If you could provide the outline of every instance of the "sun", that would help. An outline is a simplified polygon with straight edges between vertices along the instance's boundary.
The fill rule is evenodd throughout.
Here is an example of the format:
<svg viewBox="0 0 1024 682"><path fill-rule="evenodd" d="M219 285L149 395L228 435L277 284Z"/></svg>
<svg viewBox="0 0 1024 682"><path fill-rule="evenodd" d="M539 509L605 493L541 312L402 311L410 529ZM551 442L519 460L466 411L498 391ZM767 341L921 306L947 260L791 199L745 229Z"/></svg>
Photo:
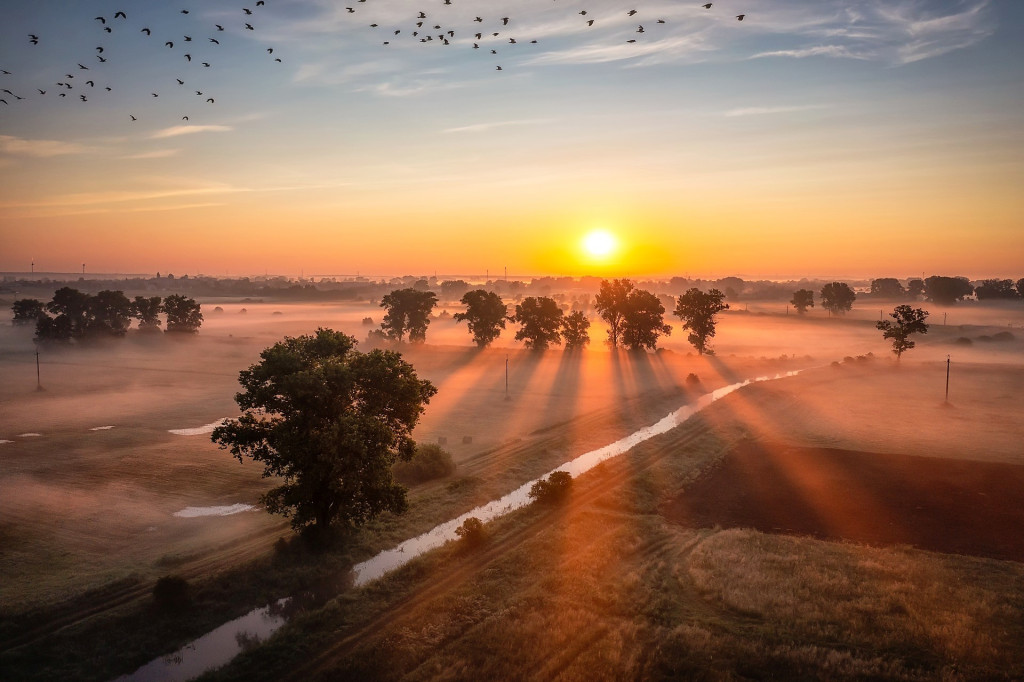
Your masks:
<svg viewBox="0 0 1024 682"><path fill-rule="evenodd" d="M583 247L588 256L594 259L605 260L614 253L618 246L618 241L615 236L606 230L600 229L589 232L583 239Z"/></svg>

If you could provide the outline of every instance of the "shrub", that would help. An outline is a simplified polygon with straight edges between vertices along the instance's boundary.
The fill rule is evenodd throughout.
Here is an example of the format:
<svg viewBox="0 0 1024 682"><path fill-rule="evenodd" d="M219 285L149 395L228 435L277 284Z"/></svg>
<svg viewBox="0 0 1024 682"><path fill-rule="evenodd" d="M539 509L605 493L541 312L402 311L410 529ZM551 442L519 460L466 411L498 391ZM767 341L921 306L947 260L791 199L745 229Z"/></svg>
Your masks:
<svg viewBox="0 0 1024 682"><path fill-rule="evenodd" d="M568 472L560 471L555 471L546 479L539 480L530 488L529 497L536 501L541 503L552 504L560 502L568 497L572 483L572 477Z"/></svg>
<svg viewBox="0 0 1024 682"><path fill-rule="evenodd" d="M406 484L414 484L451 475L455 470L456 466L449 452L436 444L426 443L421 443L416 446L416 451L412 459L407 462L397 461L393 467L393 472L397 480Z"/></svg>
<svg viewBox="0 0 1024 682"><path fill-rule="evenodd" d="M686 378L685 381L687 385L699 385L701 382L698 376L694 373L689 373Z"/></svg>
<svg viewBox="0 0 1024 682"><path fill-rule="evenodd" d="M187 606L189 602L188 585L187 580L179 576L163 576L157 580L152 592L155 605L162 611L170 611L179 609Z"/></svg>
<svg viewBox="0 0 1024 682"><path fill-rule="evenodd" d="M483 523L479 518L471 517L464 521L462 525L456 529L455 533L467 547L476 547L484 543L488 537Z"/></svg>
<svg viewBox="0 0 1024 682"><path fill-rule="evenodd" d="M365 326L373 326L374 324L372 317L364 317L362 320L362 325Z"/></svg>

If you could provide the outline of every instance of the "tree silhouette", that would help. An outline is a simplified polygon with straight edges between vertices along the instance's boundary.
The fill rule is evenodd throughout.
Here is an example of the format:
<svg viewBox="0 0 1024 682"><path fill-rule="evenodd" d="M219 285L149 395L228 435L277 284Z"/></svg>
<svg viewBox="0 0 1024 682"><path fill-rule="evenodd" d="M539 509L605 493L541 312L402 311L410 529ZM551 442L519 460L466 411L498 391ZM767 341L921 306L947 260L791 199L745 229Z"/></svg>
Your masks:
<svg viewBox="0 0 1024 682"><path fill-rule="evenodd" d="M892 340L893 350L899 360L903 352L915 347L915 342L908 337L914 333L927 333L928 327L925 321L929 313L919 308L913 308L909 305L904 304L895 307L890 316L893 320L881 320L876 323L876 328L883 332L883 338Z"/></svg>
<svg viewBox="0 0 1024 682"><path fill-rule="evenodd" d="M923 279L914 278L907 281L907 295L912 301L925 294L925 283Z"/></svg>
<svg viewBox="0 0 1024 682"><path fill-rule="evenodd" d="M895 299L903 299L906 295L906 291L897 278L878 278L871 281L870 295L877 297Z"/></svg>
<svg viewBox="0 0 1024 682"><path fill-rule="evenodd" d="M132 303L121 291L104 290L88 298L88 312L86 324L86 335L92 337L110 336L117 337L123 337L130 326L132 315Z"/></svg>
<svg viewBox="0 0 1024 682"><path fill-rule="evenodd" d="M464 293L460 302L466 305L466 312L456 313L453 317L456 322L466 322L476 344L479 348L484 348L500 336L507 320L507 308L498 294L480 289Z"/></svg>
<svg viewBox="0 0 1024 682"><path fill-rule="evenodd" d="M515 341L523 341L525 346L537 350L546 349L550 343L558 344L562 341L560 331L563 313L554 300L548 297L526 297L516 307L512 320L521 326L515 336Z"/></svg>
<svg viewBox="0 0 1024 682"><path fill-rule="evenodd" d="M561 333L565 343L565 350L571 350L580 349L590 343L589 332L591 322L583 312L578 310L570 313L563 318L562 322Z"/></svg>
<svg viewBox="0 0 1024 682"><path fill-rule="evenodd" d="M678 298L674 314L682 320L684 329L689 329L688 341L697 349L700 355L713 353L708 344L708 340L716 335L716 325L715 316L720 312L729 308L729 305L723 302L724 294L715 288L707 292L703 292L696 288L692 288Z"/></svg>
<svg viewBox="0 0 1024 682"><path fill-rule="evenodd" d="M966 277L930 276L924 280L925 292L928 298L934 302L946 305L951 305L974 293L974 288Z"/></svg>
<svg viewBox="0 0 1024 682"><path fill-rule="evenodd" d="M163 306L167 319L166 332L185 333L197 333L204 319L200 304L193 299L177 294L171 294L164 299Z"/></svg>
<svg viewBox="0 0 1024 682"><path fill-rule="evenodd" d="M602 280L599 291L594 300L594 308L600 316L608 325L608 342L614 348L618 346L626 313L628 295L633 289L633 283L628 279L616 279L611 281Z"/></svg>
<svg viewBox="0 0 1024 682"><path fill-rule="evenodd" d="M132 315L139 320L139 331L145 332L158 331L161 324L159 316L163 311L162 299L158 296L150 297L136 296L132 304Z"/></svg>
<svg viewBox="0 0 1024 682"><path fill-rule="evenodd" d="M380 306L387 310L381 324L381 329L388 338L401 342L407 333L411 342L424 342L430 321L430 314L437 301L437 297L433 292L414 288L406 288L393 291L383 297Z"/></svg>
<svg viewBox="0 0 1024 682"><path fill-rule="evenodd" d="M621 340L624 346L632 350L655 349L660 335L671 335L671 327L664 322L665 307L656 295L646 290L634 289L628 293L625 303L625 310L621 327Z"/></svg>
<svg viewBox="0 0 1024 682"><path fill-rule="evenodd" d="M385 511L400 514L407 509L406 489L394 481L391 467L397 460L410 461L417 446L410 434L436 388L428 381L419 379L413 367L393 351L374 350L365 354L354 350L357 341L349 335L322 328L312 335L284 339L261 353L261 361L240 372L239 380L244 390L235 397L244 414L216 428L211 439L241 462L245 456L264 464L264 477L280 477L284 482L260 497L269 512L291 516L293 529L311 525L321 530L338 523L347 527L358 526Z"/></svg>
<svg viewBox="0 0 1024 682"><path fill-rule="evenodd" d="M992 299L1014 299L1018 298L1018 294L1014 287L1014 282L1010 279L988 279L982 281L977 287L976 285L974 292L979 300Z"/></svg>
<svg viewBox="0 0 1024 682"><path fill-rule="evenodd" d="M1024 278L1016 280L1015 287L1019 297L1024 298Z"/></svg>
<svg viewBox="0 0 1024 682"><path fill-rule="evenodd" d="M36 324L37 320L45 314L44 304L40 301L35 299L20 299L13 302L12 307L13 316L12 323L18 325Z"/></svg>
<svg viewBox="0 0 1024 682"><path fill-rule="evenodd" d="M814 307L813 292L812 290L804 289L800 289L795 291L790 302L794 307L799 315L803 315L808 307Z"/></svg>
<svg viewBox="0 0 1024 682"><path fill-rule="evenodd" d="M833 315L841 315L852 309L852 305L856 297L856 295L850 287L846 283L840 282L833 282L823 286L820 293L821 305Z"/></svg>

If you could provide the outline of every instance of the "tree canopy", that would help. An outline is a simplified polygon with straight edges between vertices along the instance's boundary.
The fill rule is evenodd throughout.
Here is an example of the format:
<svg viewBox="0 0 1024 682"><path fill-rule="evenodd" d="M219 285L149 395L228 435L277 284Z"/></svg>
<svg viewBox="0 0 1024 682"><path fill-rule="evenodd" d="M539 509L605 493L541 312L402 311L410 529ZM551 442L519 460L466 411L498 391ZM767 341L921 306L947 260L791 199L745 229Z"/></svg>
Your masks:
<svg viewBox="0 0 1024 682"><path fill-rule="evenodd" d="M974 291L978 300L995 299L1016 299L1019 295L1015 289L1013 280L1009 279L986 279L977 285Z"/></svg>
<svg viewBox="0 0 1024 682"><path fill-rule="evenodd" d="M594 308L600 316L608 325L608 343L614 348L618 346L627 309L627 297L634 287L630 279L615 279L613 280L601 280L599 291L594 300Z"/></svg>
<svg viewBox="0 0 1024 682"><path fill-rule="evenodd" d="M626 297L620 337L622 344L632 350L655 349L659 336L671 334L671 327L664 322L665 308L657 296L649 291L634 288Z"/></svg>
<svg viewBox="0 0 1024 682"><path fill-rule="evenodd" d="M132 315L139 320L139 331L158 331L161 324L159 317L160 313L164 310L161 297L157 296L152 297L136 296L132 304Z"/></svg>
<svg viewBox="0 0 1024 682"><path fill-rule="evenodd" d="M561 333L564 340L566 350L571 350L580 349L590 343L589 330L591 323L587 317L582 311L576 310L564 316L562 322Z"/></svg>
<svg viewBox="0 0 1024 682"><path fill-rule="evenodd" d="M430 321L430 314L437 302L437 297L433 292L416 288L406 288L393 291L383 297L380 306L387 310L381 324L381 329L387 338L401 342L407 333L411 342L424 342Z"/></svg>
<svg viewBox="0 0 1024 682"><path fill-rule="evenodd" d="M881 298L900 299L905 297L907 292L897 278L879 278L871 281L870 295Z"/></svg>
<svg viewBox="0 0 1024 682"><path fill-rule="evenodd" d="M821 305L833 315L841 315L852 309L852 305L857 296L849 286L849 285L843 282L833 282L823 285L820 293Z"/></svg>
<svg viewBox="0 0 1024 682"><path fill-rule="evenodd" d="M894 354L900 359L902 353L915 347L915 342L909 338L912 334L919 333L923 334L928 332L928 326L925 322L929 312L904 304L895 307L890 316L892 320L881 320L876 323L876 328L883 332L883 338L892 340Z"/></svg>
<svg viewBox="0 0 1024 682"><path fill-rule="evenodd" d="M516 307L512 320L520 325L520 329L516 332L515 341L523 341L526 347L538 350L546 349L552 343L557 344L561 342L561 326L563 313L556 302L548 297L526 297Z"/></svg>
<svg viewBox="0 0 1024 682"><path fill-rule="evenodd" d="M966 277L930 276L924 280L925 293L929 300L940 304L951 305L974 293L974 288Z"/></svg>
<svg viewBox="0 0 1024 682"><path fill-rule="evenodd" d="M814 295L812 290L804 289L799 289L793 293L793 296L790 302L794 307L799 315L805 314L808 307L814 307Z"/></svg>
<svg viewBox="0 0 1024 682"><path fill-rule="evenodd" d="M411 459L417 446L410 434L436 388L428 381L417 378L414 368L395 351L375 350L363 354L355 349L355 338L323 327L310 336L288 337L261 352L261 361L240 372L239 379L243 389L235 398L244 413L216 428L211 439L241 462L246 456L264 465L264 477L279 477L283 482L260 497L269 512L290 516L295 529L312 525L322 530L332 525L357 526L385 511L400 514L407 509L406 489L393 480L392 464Z"/></svg>
<svg viewBox="0 0 1024 682"><path fill-rule="evenodd" d="M173 294L166 297L163 302L163 308L167 318L166 332L196 333L204 320L200 304L193 299L181 295Z"/></svg>
<svg viewBox="0 0 1024 682"><path fill-rule="evenodd" d="M42 302L36 299L20 299L14 301L12 305L13 318L12 322L16 325L36 324L37 320L45 315L45 308Z"/></svg>
<svg viewBox="0 0 1024 682"><path fill-rule="evenodd" d="M707 293L695 288L691 288L685 293L679 296L674 313L682 322L683 329L689 329L688 341L697 349L700 355L713 353L708 344L709 339L714 337L716 333L716 325L715 316L720 312L729 308L729 305L723 302L724 294L717 289L711 289Z"/></svg>
<svg viewBox="0 0 1024 682"><path fill-rule="evenodd" d="M480 289L466 292L462 297L460 302L467 306L465 312L456 313L453 317L456 322L467 322L468 329L472 333L474 342L481 348L485 347L498 338L505 325L507 318L506 306L498 294Z"/></svg>

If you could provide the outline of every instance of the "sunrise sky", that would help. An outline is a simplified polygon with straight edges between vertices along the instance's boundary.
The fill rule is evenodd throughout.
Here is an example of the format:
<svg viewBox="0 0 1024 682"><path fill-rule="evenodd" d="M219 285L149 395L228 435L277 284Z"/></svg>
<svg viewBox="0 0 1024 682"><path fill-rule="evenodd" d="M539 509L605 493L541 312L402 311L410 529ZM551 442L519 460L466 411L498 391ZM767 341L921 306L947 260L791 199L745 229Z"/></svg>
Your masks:
<svg viewBox="0 0 1024 682"><path fill-rule="evenodd" d="M291 275L478 273L662 276L1024 276L1024 3L1013 0L715 0L707 11L697 1L437 0L265 0L151 3L20 0L4 4L0 33L0 148L0 271L75 272L163 272L243 275L270 272ZM617 244L608 255L585 249L585 237L605 229Z"/></svg>

